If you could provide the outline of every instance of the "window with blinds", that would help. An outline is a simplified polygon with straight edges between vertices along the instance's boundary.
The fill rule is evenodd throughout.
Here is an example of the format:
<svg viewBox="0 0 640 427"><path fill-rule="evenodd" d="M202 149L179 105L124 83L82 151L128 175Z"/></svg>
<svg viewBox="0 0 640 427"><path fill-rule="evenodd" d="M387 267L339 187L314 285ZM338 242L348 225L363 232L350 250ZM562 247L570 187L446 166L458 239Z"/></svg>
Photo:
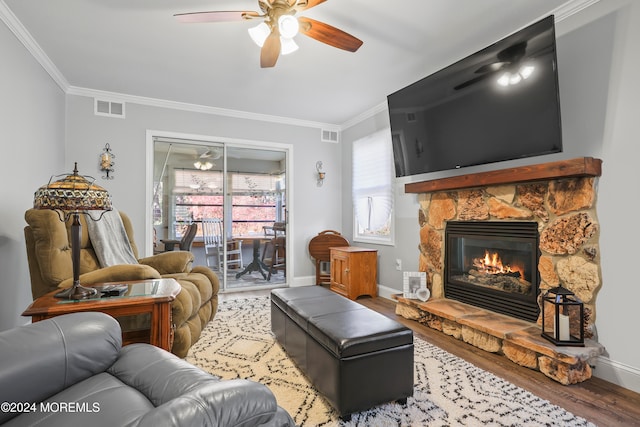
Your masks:
<svg viewBox="0 0 640 427"><path fill-rule="evenodd" d="M284 175L253 173L228 172L227 186L231 189L226 199L231 207L231 235L262 233L262 227L284 219L286 204L284 196ZM204 218L224 218L225 200L223 175L222 171L205 171L190 169L174 169L172 194L170 196L170 203L172 211L173 232L176 238L180 238L185 224L200 221Z"/></svg>
<svg viewBox="0 0 640 427"><path fill-rule="evenodd" d="M354 241L384 244L393 244L393 204L394 200L393 189L393 157L390 130L387 128L353 142L352 192L354 208Z"/></svg>

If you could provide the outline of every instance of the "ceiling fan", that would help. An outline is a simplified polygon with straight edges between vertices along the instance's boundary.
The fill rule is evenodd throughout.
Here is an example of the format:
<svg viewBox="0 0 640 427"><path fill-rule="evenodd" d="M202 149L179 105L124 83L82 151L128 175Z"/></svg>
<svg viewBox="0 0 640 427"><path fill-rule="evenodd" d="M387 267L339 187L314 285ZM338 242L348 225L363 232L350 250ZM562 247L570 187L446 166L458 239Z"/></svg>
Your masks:
<svg viewBox="0 0 640 427"><path fill-rule="evenodd" d="M179 22L190 23L222 22L250 20L263 18L263 22L249 31L251 38L261 47L260 64L262 68L274 67L279 55L294 52L298 47L292 39L298 32L331 46L352 52L357 51L363 42L357 38L339 29L325 23L301 16L297 18L293 16L298 12L305 11L327 0L258 0L261 13L253 11L219 11L184 13L174 15Z"/></svg>
<svg viewBox="0 0 640 427"><path fill-rule="evenodd" d="M210 148L205 151L201 154L199 156L200 159L219 159L222 155L222 149L220 148Z"/></svg>
<svg viewBox="0 0 640 427"><path fill-rule="evenodd" d="M512 45L498 52L497 57L497 61L481 66L474 72L477 76L454 87L455 91L468 87L497 73L502 73L496 82L503 86L507 86L519 83L521 80L526 79L533 73L534 69L533 65L525 62L525 57L527 50L527 42L523 41ZM526 59L533 59L531 57Z"/></svg>

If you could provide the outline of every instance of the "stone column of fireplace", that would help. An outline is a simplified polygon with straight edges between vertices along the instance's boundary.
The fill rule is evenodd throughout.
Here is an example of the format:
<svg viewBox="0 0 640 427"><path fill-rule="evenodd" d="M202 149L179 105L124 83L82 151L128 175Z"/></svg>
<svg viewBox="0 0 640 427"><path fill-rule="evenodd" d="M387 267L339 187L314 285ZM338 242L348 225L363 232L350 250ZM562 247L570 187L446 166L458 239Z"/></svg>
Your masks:
<svg viewBox="0 0 640 427"><path fill-rule="evenodd" d="M432 298L444 298L443 278L444 260L444 233L446 221L451 220L482 221L518 221L529 220L538 222L541 255L538 267L541 281L540 285L541 293L560 284L575 293L585 303L585 338L597 339L595 327L595 299L602 282L598 241L599 233L596 211L596 177L579 177L548 180L518 184L511 184L419 194L420 255L419 270L427 272Z"/></svg>

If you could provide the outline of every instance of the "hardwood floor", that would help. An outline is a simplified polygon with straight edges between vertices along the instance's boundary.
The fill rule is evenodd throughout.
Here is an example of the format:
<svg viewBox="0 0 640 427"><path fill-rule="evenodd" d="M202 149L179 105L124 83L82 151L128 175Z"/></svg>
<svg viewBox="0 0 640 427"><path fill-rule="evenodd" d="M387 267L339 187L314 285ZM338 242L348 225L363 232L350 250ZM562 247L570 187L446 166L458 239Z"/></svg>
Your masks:
<svg viewBox="0 0 640 427"><path fill-rule="evenodd" d="M640 426L640 394L595 377L579 384L564 386L552 380L541 373L518 365L499 355L486 352L414 321L407 320L395 314L395 302L384 298L361 297L356 301L386 316L394 319L412 329L416 336L451 353L524 389L602 427L623 426ZM269 295L269 290L247 291L220 294L220 301L244 296L249 297Z"/></svg>

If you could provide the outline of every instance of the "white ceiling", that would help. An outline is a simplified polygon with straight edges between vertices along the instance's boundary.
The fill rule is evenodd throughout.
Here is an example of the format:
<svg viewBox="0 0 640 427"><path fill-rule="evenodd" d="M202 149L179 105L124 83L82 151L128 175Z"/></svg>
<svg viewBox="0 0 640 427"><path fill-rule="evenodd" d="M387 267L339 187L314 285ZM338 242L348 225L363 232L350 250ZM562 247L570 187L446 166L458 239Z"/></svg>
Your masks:
<svg viewBox="0 0 640 427"><path fill-rule="evenodd" d="M363 40L364 44L356 53L342 51L301 35L295 38L301 49L291 55L281 56L273 69L262 69L259 65L259 49L250 39L246 30L256 23L243 22L184 24L174 20L174 13L219 10L260 10L256 0L0 0L0 16L25 41L44 53L39 59L65 90L74 93L97 91L183 103L206 107L340 126L385 103L387 95L555 11L558 19L589 4L595 0L407 0L329 0L307 11L303 15L335 26Z"/></svg>

